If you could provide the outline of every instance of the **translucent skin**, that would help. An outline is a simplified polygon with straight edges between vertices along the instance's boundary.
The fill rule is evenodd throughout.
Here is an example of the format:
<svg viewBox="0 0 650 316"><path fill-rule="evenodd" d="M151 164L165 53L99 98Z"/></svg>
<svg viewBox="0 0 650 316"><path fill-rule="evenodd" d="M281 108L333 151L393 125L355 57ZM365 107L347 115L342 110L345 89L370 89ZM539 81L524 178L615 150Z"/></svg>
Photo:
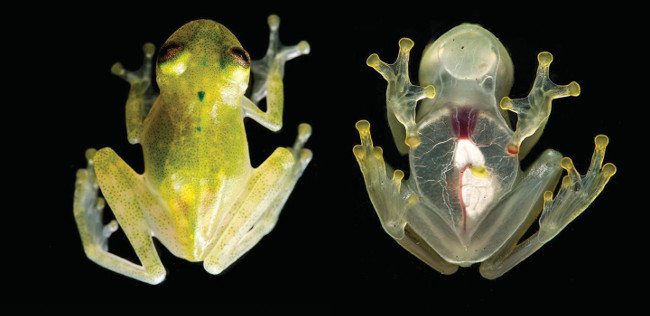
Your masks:
<svg viewBox="0 0 650 316"><path fill-rule="evenodd" d="M166 275L152 241L154 235L172 254L190 261L203 261L205 270L217 275L251 248L272 229L284 204L298 179L311 159L311 151L302 148L312 131L308 124L300 124L294 147L278 148L257 168L251 168L243 119L249 117L276 132L282 125L284 65L286 61L309 51L306 41L291 47L283 47L278 40L279 17L272 16L268 18L271 31L269 48L264 58L253 62L234 35L224 25L208 20L191 21L170 36L159 53L155 74L161 94L157 97L150 82L151 60L154 49L152 44L145 44L145 62L142 69L136 72L125 71L119 63L111 70L132 84L126 106L126 121L129 142L142 144L146 171L141 175L136 173L110 148L87 151L88 168L79 170L75 194L74 211L85 252L91 260L109 269L151 284L160 283ZM107 239L120 223L142 264L137 265L108 252ZM117 220L103 226L101 217L104 201L97 194L100 187ZM251 70L255 76L251 99L245 96ZM255 103L267 97L267 112L261 111Z"/></svg>
<svg viewBox="0 0 650 316"><path fill-rule="evenodd" d="M553 150L546 150L526 172L520 170L519 163L540 137L549 116L553 99L578 95L581 87L575 82L563 86L554 84L547 76L552 55L546 52L538 54L539 66L532 90L526 98L512 100L507 97L513 82L513 64L505 48L493 34L477 25L463 24L449 31L425 48L419 74L423 87L412 85L408 77L408 59L413 43L409 38L400 40L400 51L395 64L386 64L374 53L366 61L388 81L387 95L388 121L398 149L409 156L411 177L405 181L402 170L394 170L384 162L381 148L373 145L367 120L356 123L362 143L354 147L354 153L362 171L369 195L384 228L399 244L441 273L452 274L459 267L481 262L481 274L487 278L499 277L541 247L581 213L602 190L617 168L612 164L601 165L608 140L603 134L595 137L596 146L589 171L583 176L578 174L570 159ZM519 240L539 216L540 230L525 240ZM509 126L506 109L515 112L519 118L514 132ZM552 193L560 177L562 168L568 171L554 200Z"/></svg>

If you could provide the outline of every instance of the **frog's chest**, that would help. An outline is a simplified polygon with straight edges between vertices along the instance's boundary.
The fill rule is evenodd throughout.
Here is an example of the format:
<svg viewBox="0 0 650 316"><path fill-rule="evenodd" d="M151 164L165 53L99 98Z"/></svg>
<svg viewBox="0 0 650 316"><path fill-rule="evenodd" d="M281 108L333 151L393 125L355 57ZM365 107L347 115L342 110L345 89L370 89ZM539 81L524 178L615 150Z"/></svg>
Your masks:
<svg viewBox="0 0 650 316"><path fill-rule="evenodd" d="M410 153L411 169L417 189L424 201L446 221L448 225L460 233L470 233L474 224L478 223L501 197L510 190L515 181L518 168L518 158L506 154L506 147L512 132L500 119L477 107L461 106L449 106L430 112L420 125L422 143Z"/></svg>

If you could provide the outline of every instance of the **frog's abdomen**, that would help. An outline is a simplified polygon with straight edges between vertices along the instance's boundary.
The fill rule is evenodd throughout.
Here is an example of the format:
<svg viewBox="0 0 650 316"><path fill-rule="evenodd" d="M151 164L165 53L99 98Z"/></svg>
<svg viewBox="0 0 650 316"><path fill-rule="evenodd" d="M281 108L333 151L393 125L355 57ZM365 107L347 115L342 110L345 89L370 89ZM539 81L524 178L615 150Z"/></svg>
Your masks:
<svg viewBox="0 0 650 316"><path fill-rule="evenodd" d="M142 142L145 164L145 172L151 177L154 182L161 183L167 178L179 173L184 173L196 178L210 179L220 172L235 176L248 170L250 166L247 141L240 107L217 106L216 116L210 113L214 112L211 107L200 108L194 112L186 113L182 118L175 118L177 114L165 109L165 104L154 108L147 119L149 124L145 129Z"/></svg>
<svg viewBox="0 0 650 316"><path fill-rule="evenodd" d="M426 202L461 235L469 234L486 214L493 203L510 190L515 180L518 168L518 159L507 154L505 149L512 133L499 116L495 117L473 106L456 106L443 108L431 114L429 119L423 122L420 128L422 143L411 153L411 166L418 189Z"/></svg>
<svg viewBox="0 0 650 316"><path fill-rule="evenodd" d="M169 236L158 236L164 244L173 244L177 246L176 252L169 247L175 255L191 261L201 261L206 254L224 215L229 211L239 193L241 183L247 181L252 168L249 161L247 141L241 114L234 111L219 111L216 118L197 115L192 117L174 122L170 120L171 115L165 115L163 110L158 109L145 132L142 143L145 161L145 175L153 190L157 191L167 210L167 218L175 233Z"/></svg>

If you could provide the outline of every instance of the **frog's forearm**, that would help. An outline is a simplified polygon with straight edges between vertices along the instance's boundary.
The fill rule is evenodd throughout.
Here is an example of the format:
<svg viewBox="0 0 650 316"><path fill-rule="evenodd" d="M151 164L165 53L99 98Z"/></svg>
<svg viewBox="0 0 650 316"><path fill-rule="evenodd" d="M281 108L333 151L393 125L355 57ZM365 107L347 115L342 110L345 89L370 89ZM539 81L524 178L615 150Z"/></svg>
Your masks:
<svg viewBox="0 0 650 316"><path fill-rule="evenodd" d="M528 96L524 98L516 99L511 99L505 96L500 103L500 107L504 110L509 110L517 114L518 119L514 135L508 147L508 152L513 155L518 154L520 158L523 158L539 138L550 115L552 100L572 96L578 96L580 93L580 86L574 81L566 85L558 85L552 82L549 76L549 69L550 65L553 60L553 56L548 52L542 52L537 55L539 65L534 83Z"/></svg>
<svg viewBox="0 0 650 316"><path fill-rule="evenodd" d="M136 144L140 142L140 135L142 124L157 97L157 93L153 90L153 86L151 82L152 62L152 58L156 47L152 43L147 43L143 46L144 56L143 66L138 71L126 71L120 63L115 63L111 69L112 73L122 78L129 83L131 87L126 104L126 123L128 140L132 144Z"/></svg>
<svg viewBox="0 0 650 316"><path fill-rule="evenodd" d="M416 125L416 107L419 100L426 98L434 98L436 93L433 86L420 87L411 83L408 71L408 67L410 51L414 45L413 40L406 38L402 38L399 42L399 53L396 61L392 64L388 64L381 60L377 54L373 54L368 57L366 63L371 67L381 74L383 78L387 80L388 84L386 95L386 99L388 118L393 136L398 148L402 154L406 154L410 148L415 148L420 144L420 140Z"/></svg>

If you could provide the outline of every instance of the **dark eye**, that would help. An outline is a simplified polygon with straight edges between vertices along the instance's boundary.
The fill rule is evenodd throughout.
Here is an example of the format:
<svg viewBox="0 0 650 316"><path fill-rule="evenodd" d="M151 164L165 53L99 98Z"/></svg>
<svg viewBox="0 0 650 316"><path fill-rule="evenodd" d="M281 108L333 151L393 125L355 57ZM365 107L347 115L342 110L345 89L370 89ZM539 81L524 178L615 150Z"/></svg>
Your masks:
<svg viewBox="0 0 650 316"><path fill-rule="evenodd" d="M158 61L159 63L163 63L177 56L184 48L183 44L171 42L173 43L168 43L164 45L161 49L159 53Z"/></svg>
<svg viewBox="0 0 650 316"><path fill-rule="evenodd" d="M235 58L238 63L245 68L249 67L251 62L250 57L247 51L246 52L243 48L237 47L233 47L229 49L228 48L228 53Z"/></svg>

